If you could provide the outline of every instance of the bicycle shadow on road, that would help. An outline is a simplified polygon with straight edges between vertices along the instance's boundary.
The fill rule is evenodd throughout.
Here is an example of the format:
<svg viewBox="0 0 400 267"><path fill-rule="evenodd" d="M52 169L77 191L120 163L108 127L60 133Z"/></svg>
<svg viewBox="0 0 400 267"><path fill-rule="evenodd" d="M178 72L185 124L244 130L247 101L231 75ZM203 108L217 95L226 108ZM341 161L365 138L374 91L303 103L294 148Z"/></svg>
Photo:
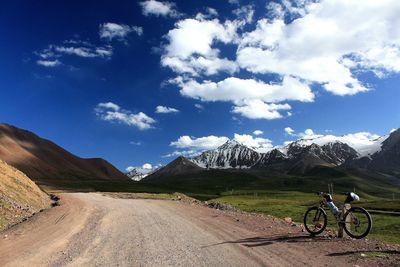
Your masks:
<svg viewBox="0 0 400 267"><path fill-rule="evenodd" d="M309 235L298 235L294 236L282 235L275 235L277 236L259 237L260 236L255 237L245 238L237 240L231 241L227 241L215 244L209 245L203 247L209 247L218 245L229 244L240 244L247 247L254 247L271 245L275 243L284 243L282 242L288 243L321 242L325 242L340 241L340 239L334 239L326 237L313 237Z"/></svg>

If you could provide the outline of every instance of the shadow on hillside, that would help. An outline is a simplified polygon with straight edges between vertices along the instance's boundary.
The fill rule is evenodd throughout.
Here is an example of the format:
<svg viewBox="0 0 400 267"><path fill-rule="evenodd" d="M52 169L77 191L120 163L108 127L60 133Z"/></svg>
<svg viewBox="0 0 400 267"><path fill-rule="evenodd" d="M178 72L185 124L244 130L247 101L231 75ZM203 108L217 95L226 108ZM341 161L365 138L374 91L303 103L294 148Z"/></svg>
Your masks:
<svg viewBox="0 0 400 267"><path fill-rule="evenodd" d="M239 239L240 240L227 241L215 244L209 245L203 247L209 247L218 245L229 244L240 244L247 247L254 247L271 245L275 243L284 243L282 242L290 243L294 243L317 242L329 242L342 241L339 239L333 239L326 237L313 237L309 235L294 236L282 235L275 235L277 236L259 237L254 237Z"/></svg>
<svg viewBox="0 0 400 267"><path fill-rule="evenodd" d="M368 250L350 251L334 253L327 254L327 256L342 256L358 254L365 253L371 253L388 254L392 254L392 255L396 254L400 255L400 251L394 250L381 250L378 249L374 250Z"/></svg>

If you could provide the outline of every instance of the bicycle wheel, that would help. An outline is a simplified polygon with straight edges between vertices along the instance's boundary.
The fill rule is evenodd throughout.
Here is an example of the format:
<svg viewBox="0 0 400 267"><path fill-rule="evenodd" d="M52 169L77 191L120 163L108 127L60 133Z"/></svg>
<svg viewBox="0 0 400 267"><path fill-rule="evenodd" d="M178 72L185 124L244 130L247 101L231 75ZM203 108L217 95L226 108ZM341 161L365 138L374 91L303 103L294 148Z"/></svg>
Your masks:
<svg viewBox="0 0 400 267"><path fill-rule="evenodd" d="M356 207L352 207L345 213L344 218L344 229L347 234L351 237L353 238L360 239L368 235L372 227L372 219L370 214L364 208Z"/></svg>
<svg viewBox="0 0 400 267"><path fill-rule="evenodd" d="M304 216L304 225L306 230L312 235L317 235L323 232L325 229L327 225L327 216L325 212L322 208L318 207L314 206L316 207L312 207L307 210Z"/></svg>

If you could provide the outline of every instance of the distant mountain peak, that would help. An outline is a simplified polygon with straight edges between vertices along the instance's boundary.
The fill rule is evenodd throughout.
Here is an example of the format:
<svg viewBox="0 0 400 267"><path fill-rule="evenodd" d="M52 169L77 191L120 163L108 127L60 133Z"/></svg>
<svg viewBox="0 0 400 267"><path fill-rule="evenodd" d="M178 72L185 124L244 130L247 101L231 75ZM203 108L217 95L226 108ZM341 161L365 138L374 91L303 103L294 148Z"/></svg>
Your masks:
<svg viewBox="0 0 400 267"><path fill-rule="evenodd" d="M241 143L240 143L237 141L233 139L229 139L231 140L228 140L222 145L217 148L217 149L221 150L224 149L228 149L233 148L237 146L245 146Z"/></svg>

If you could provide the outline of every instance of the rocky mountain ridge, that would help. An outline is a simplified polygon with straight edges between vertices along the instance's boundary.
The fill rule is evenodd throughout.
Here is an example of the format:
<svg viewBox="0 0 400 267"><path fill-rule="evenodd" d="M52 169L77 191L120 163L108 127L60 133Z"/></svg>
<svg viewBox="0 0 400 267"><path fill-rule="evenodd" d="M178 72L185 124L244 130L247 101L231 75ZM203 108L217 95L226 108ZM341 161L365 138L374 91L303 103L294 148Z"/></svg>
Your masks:
<svg viewBox="0 0 400 267"><path fill-rule="evenodd" d="M361 168L393 173L400 173L400 129L392 131L390 135L384 136L372 141L367 145L362 145L353 147L339 139L326 138L300 139L292 142L283 147L277 147L266 153L260 153L234 140L229 140L218 148L204 152L193 158L185 159L185 162L191 162L200 168L207 169L261 169L296 175L303 174L317 166L334 167L342 166L346 168ZM183 157L179 157L182 163ZM175 160L173 165L177 166ZM167 165L169 169L173 168Z"/></svg>

